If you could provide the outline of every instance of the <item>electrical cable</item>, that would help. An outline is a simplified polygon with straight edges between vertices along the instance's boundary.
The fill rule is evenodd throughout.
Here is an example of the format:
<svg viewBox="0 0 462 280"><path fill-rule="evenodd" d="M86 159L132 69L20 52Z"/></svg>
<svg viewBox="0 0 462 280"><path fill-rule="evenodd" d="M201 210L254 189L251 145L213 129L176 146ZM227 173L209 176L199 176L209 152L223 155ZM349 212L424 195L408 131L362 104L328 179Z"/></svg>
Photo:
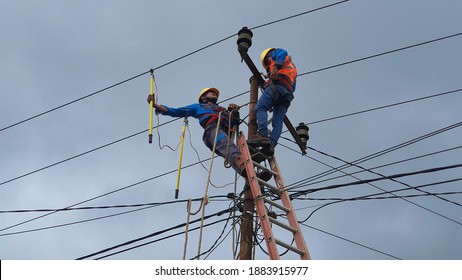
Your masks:
<svg viewBox="0 0 462 280"><path fill-rule="evenodd" d="M443 218L456 223L460 225L462 225L460 222L450 218L445 215L442 214L428 208L404 198L405 197L398 196L393 193L395 191L387 191L375 185L360 179L351 174L348 174L341 170L337 170L343 173L356 179L358 183L363 183L363 182L384 192L388 194L390 194L407 202L411 204ZM291 196L291 198L296 198L300 192L295 192L289 196ZM405 184L408 188L420 191L419 188L413 187L409 185ZM448 200L444 198L439 198L445 200L443 201L452 202L453 204L460 205L458 203ZM390 179L389 176L387 176L381 175L383 179ZM302 186L306 186L307 185L302 185L297 187L298 189ZM291 188L287 188L287 191L290 192ZM303 193L304 196L307 193ZM314 189L310 189L309 191L313 190Z"/></svg>
<svg viewBox="0 0 462 280"><path fill-rule="evenodd" d="M430 156L446 152L451 151L462 148L462 146L456 146L458 147L454 147L430 153L425 154L418 156L405 159L373 167L372 167L368 169L373 170L398 164L405 162L414 160L419 159ZM356 171L351 173L334 177L313 182L306 184L303 185L306 186L323 183L329 181L345 177L351 175L353 175L366 172L363 170L359 170L361 171ZM328 167L334 169L335 167L326 164L312 157L307 156L307 157ZM294 149L288 147L284 145L284 147L293 151L301 154L301 153ZM291 139L284 138L294 143L296 142L294 141L289 140Z"/></svg>
<svg viewBox="0 0 462 280"><path fill-rule="evenodd" d="M125 82L136 78L136 77L130 78L130 79L123 81ZM68 105L77 101L79 101L79 100L76 100L67 104ZM96 94L96 93L99 93L99 92L95 92L95 93L93 93L92 95ZM304 74L311 74L308 72ZM4 184L5 182L4 183L0 183L0 185ZM459 90L456 90L456 91L460 91L460 89ZM3 129L0 129L1 132ZM346 1L342 1L342 2L346 2ZM115 85L110 87L114 87ZM59 109L59 107L55 109ZM368 58L371 58L371 57L368 57ZM344 64L341 64L341 65L344 65ZM87 97L84 97L82 99ZM37 117L40 115L37 115ZM24 122L28 120L23 121ZM323 120L323 121L326 121L326 120ZM172 63L171 61L170 63ZM65 107L66 105L64 105ZM388 107L387 105L386 107ZM144 130L143 132L145 132ZM58 211L60 211L59 209ZM457 34L460 35L460 34ZM325 70L325 69L322 69ZM89 96L86 96L89 97ZM47 112L44 112L47 113ZM23 123L21 122L21 123ZM234 35L233 35L234 36ZM228 39L229 39L229 38ZM383 55L383 54L382 54ZM182 57L183 58L183 57ZM180 59L181 59L181 58ZM356 62L356 61L355 61ZM340 66L340 65L339 65ZM316 71L317 72L317 71ZM455 92L455 91L454 92ZM385 108L385 107L384 107ZM19 124L19 123L18 123ZM118 142L118 141L117 141ZM62 162L61 162L62 163ZM51 167L51 166L50 166ZM48 167L47 168L48 168ZM26 175L27 176L27 175ZM70 209L69 209L70 210Z"/></svg>
<svg viewBox="0 0 462 280"><path fill-rule="evenodd" d="M48 213L16 224L0 229L0 232L5 230L10 229L15 227L35 220L40 219L53 214L64 210L73 207L86 203L117 192L133 187L138 185L164 176L170 174L177 172L177 170L175 169L153 177L140 181L134 183L123 187L92 198L79 202L63 208L59 210ZM196 162L186 166L182 167L184 169L200 164L200 162Z"/></svg>
<svg viewBox="0 0 462 280"><path fill-rule="evenodd" d="M177 225L164 230L159 231L134 239L128 241L108 248L98 251L78 258L75 260L80 260L87 259L106 252L122 247L147 239L164 233L172 230L184 227L186 223L181 224ZM232 210L231 209L227 209L208 215L204 217L205 220L217 216L219 216ZM156 242L155 241L151 241L122 251L127 251L136 248L150 244ZM199 218L189 222L192 223L200 222L202 218ZM215 223L228 220L230 218L226 218L216 222ZM200 228L198 227L194 229L189 230L191 231L195 230ZM213 224L209 224L209 226L211 225ZM206 226L208 225L204 225L204 227Z"/></svg>
<svg viewBox="0 0 462 280"><path fill-rule="evenodd" d="M236 33L228 36L196 50L179 57L149 70L133 76L120 82L114 84L101 89L87 95L66 103L41 113L35 115L18 122L12 124L2 128L0 128L0 132L11 128L34 119L57 110L85 99L120 85L138 78L159 69L178 61L190 56L194 54L218 44L234 37L238 34ZM253 30L270 25L276 23L314 12L337 5L348 1L350 0L345 0L332 4L324 6L319 8L294 15L277 20L257 26L249 29Z"/></svg>
<svg viewBox="0 0 462 280"><path fill-rule="evenodd" d="M343 199L339 201L336 201L324 204L319 207L313 211L311 213L305 220L301 221L302 223L307 221L314 213L325 207L330 205L349 201L353 201L360 200L364 198L368 198L372 196L381 195L385 193L380 193L382 194L374 194L357 197L352 198L348 199ZM462 179L460 178L456 179L449 180L433 183L426 184L416 187L419 188L427 187L431 186L443 184L459 181ZM462 225L462 223L460 222L432 211L431 210L429 211L437 215L451 221L457 224ZM396 190L392 192L402 191L400 190ZM406 190L408 189L403 189ZM387 193L389 192L384 192Z"/></svg>
<svg viewBox="0 0 462 280"><path fill-rule="evenodd" d="M0 210L0 214L15 213L20 213L43 212L52 212L65 211L88 210L114 209L117 208L131 208L149 206L158 206L172 204L187 202L189 200L174 200L176 201L163 202L159 203L159 202L144 203L134 204L114 205L98 206L76 207L61 209L30 209L8 210ZM228 196L222 195L213 196L209 197L211 200L215 198L225 198ZM191 199L191 201L199 201L203 198L197 198L195 199Z"/></svg>
<svg viewBox="0 0 462 280"><path fill-rule="evenodd" d="M356 164L352 164L350 165L361 169L367 172L386 178L387 176L373 170L365 168L360 165ZM346 164L350 164L350 163L338 157L333 156L312 147L310 147L310 149L316 152L329 157L333 158L342 162ZM458 206L462 206L462 204L449 200L445 198L434 195L434 197L435 197L446 202L454 204ZM392 181L408 187L410 188L414 188L414 187L408 184L398 180L394 179L389 179ZM416 189L415 190L425 193L430 194L427 192L422 190ZM383 189L376 187L378 186L373 186L375 187L382 190Z"/></svg>
<svg viewBox="0 0 462 280"><path fill-rule="evenodd" d="M455 164L451 165L443 166L438 167L420 170L411 172L395 174L383 177L369 179L350 182L348 183L337 184L329 186L317 188L313 188L305 191L300 191L297 193L304 194L308 194L313 193L319 191L329 190L346 187L369 183L379 181L392 179L405 177L410 176L423 174L427 174L441 171L446 170L461 168L462 164Z"/></svg>
<svg viewBox="0 0 462 280"><path fill-rule="evenodd" d="M360 111L355 112L346 114L339 116L332 117L312 122L305 122L310 125L311 125L319 123L338 119L351 116L360 114L370 112L377 110L388 108L409 103L431 98L438 97L451 94L462 91L462 87L461 89L458 89L444 92L427 96L422 97L408 100L391 104L377 107Z"/></svg>
<svg viewBox="0 0 462 280"><path fill-rule="evenodd" d="M71 210L81 210L98 209L102 209L128 207L141 207L143 208L121 212L114 214L107 215L94 218L77 221L56 225L38 228L0 234L0 237L4 236L8 236L21 234L40 231L58 228L79 224L110 218L127 214L144 210L149 209L160 206L164 206L166 205L187 202L187 200L179 201L181 200L172 201L161 203L156 203L140 204L135 206L131 205L112 206L102 207L90 207L74 208L66 209L66 211ZM1 211L11 213L13 212L18 213L17 211ZM226 197L224 196L213 196L213 198L220 197ZM202 200L202 198L198 199L194 199L191 201ZM65 211L63 210L50 210L54 212L57 211Z"/></svg>
<svg viewBox="0 0 462 280"><path fill-rule="evenodd" d="M461 126L462 126L462 121L454 124L437 130L418 137L412 139L402 143L366 156L353 161L349 164L345 164L333 169L323 172L319 174L303 180L292 184L288 189L293 189L297 188L297 184L299 184L302 182L309 182L326 176L351 166L351 164L357 164L373 159L391 152L397 150L426 139Z"/></svg>
<svg viewBox="0 0 462 280"><path fill-rule="evenodd" d="M375 58L389 54L405 50L424 45L456 37L462 35L462 32L454 34L445 36L434 39L419 43L407 46L384 52L353 60L326 67L319 69L303 73L299 75L297 75L297 77L301 76L315 73L334 68L366 60L373 58Z"/></svg>
<svg viewBox="0 0 462 280"><path fill-rule="evenodd" d="M307 225L303 223L299 223L304 226L323 233L334 237L348 242L356 245L376 252L390 257L394 259L401 260L401 259L397 257L379 250L373 248L359 243L345 238L339 236L320 229Z"/></svg>
<svg viewBox="0 0 462 280"><path fill-rule="evenodd" d="M112 145L123 141L136 136L143 134L149 130L147 129L144 130L108 143L84 152L67 158L48 165L34 170L12 178L2 182L0 182L0 186L22 178L39 172L74 159ZM327 121L345 117L349 116L381 109L412 102L419 101L425 99L437 97L442 96L453 93L462 91L462 89L454 90L436 94L419 98L405 101L383 106L365 110L344 115L330 118L322 120L312 122L309 124L314 124ZM157 128L161 126L169 124L181 119L183 118L177 118L163 123L158 125ZM249 92L249 91L241 93L241 95ZM202 165L206 170L208 169ZM228 99L235 98L232 97Z"/></svg>

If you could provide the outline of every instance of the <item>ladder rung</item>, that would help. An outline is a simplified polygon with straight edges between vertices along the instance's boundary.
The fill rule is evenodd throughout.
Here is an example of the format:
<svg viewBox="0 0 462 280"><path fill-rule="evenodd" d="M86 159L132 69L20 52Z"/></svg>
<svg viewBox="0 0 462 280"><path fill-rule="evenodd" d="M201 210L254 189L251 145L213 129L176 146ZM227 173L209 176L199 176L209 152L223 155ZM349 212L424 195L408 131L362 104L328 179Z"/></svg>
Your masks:
<svg viewBox="0 0 462 280"><path fill-rule="evenodd" d="M269 188L274 193L279 193L280 190L279 189L275 187L263 180L259 178L257 178L257 179L261 186L262 185L263 185Z"/></svg>
<svg viewBox="0 0 462 280"><path fill-rule="evenodd" d="M283 223L278 221L275 219L271 217L268 217L268 218L270 222L279 226L287 230L292 232L294 235L297 231L298 230L294 228L289 225Z"/></svg>
<svg viewBox="0 0 462 280"><path fill-rule="evenodd" d="M291 245L277 239L275 239L276 244L277 244L283 247L296 253L300 255L305 255L306 252L295 247L291 246Z"/></svg>
<svg viewBox="0 0 462 280"><path fill-rule="evenodd" d="M264 201L269 204L277 208L286 212L287 213L291 212L290 211L290 208L288 208L282 205L278 204L271 200L265 198Z"/></svg>
<svg viewBox="0 0 462 280"><path fill-rule="evenodd" d="M253 162L254 166L256 166L261 169L266 170L268 170L270 173L271 174L274 176L278 176L278 173L277 173L270 169L265 166L262 165L254 161Z"/></svg>

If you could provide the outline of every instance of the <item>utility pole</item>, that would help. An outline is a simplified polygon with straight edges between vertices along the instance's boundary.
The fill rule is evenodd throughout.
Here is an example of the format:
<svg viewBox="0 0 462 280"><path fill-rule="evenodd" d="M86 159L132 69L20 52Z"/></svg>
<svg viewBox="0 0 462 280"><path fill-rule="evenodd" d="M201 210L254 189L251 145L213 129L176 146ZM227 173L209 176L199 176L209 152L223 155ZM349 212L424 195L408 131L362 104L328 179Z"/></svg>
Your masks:
<svg viewBox="0 0 462 280"><path fill-rule="evenodd" d="M250 186L246 185L245 188L243 204L243 211L241 223L241 244L239 256L239 260L251 260L253 255L253 213L255 205L254 206L253 196L251 191ZM258 81L253 75L250 79L250 95L249 116L248 137L249 139L255 135L257 128L256 115L254 111L255 106L258 99Z"/></svg>
<svg viewBox="0 0 462 280"><path fill-rule="evenodd" d="M253 255L253 235L254 231L253 226L253 215L255 204L254 206L253 196L249 186L247 185L243 188L245 188L243 204L243 211L241 223L241 243L239 255L239 260L251 260ZM257 130L256 115L254 111L258 97L258 88L259 84L258 77L262 80L261 76L255 76L255 74L250 79L250 97L249 114L248 139L254 136ZM238 50L241 55L241 58L246 61L247 65L257 70L247 53L248 49L251 45L252 32L246 28L243 28L238 34Z"/></svg>
<svg viewBox="0 0 462 280"><path fill-rule="evenodd" d="M245 61L253 75L250 79L250 95L249 118L248 139L251 139L255 134L257 130L257 126L256 115L254 111L258 98L258 88L260 87L264 88L265 82L263 78L248 54L248 50L252 44L252 40L253 32L246 27L243 27L238 33L238 38L237 43L239 52L243 61ZM253 253L253 237L254 233L253 222L253 214L255 206L252 193L249 186L245 185L245 189L243 205L243 211L241 225L241 245L239 255L239 260L251 260ZM284 123L300 148L302 152L302 155L306 154L306 141L302 140L297 132L294 128L286 115Z"/></svg>

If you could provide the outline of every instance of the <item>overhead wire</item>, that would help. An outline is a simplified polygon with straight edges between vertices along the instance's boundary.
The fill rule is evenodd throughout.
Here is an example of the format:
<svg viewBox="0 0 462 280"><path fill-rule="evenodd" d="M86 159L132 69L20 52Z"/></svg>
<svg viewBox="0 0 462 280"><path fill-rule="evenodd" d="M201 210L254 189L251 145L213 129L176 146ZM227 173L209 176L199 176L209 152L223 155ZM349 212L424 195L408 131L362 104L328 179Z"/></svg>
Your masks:
<svg viewBox="0 0 462 280"><path fill-rule="evenodd" d="M368 56L362 58L356 59L341 63L326 67L311 71L303 73L299 75L297 75L297 77L305 75L312 74L330 69L335 68L353 63L354 63L386 55L397 52L402 51L416 47L421 46L440 41L456 37L462 35L462 32L453 34L445 36L444 36L434 39L418 43L407 46L384 52Z"/></svg>
<svg viewBox="0 0 462 280"><path fill-rule="evenodd" d="M371 170L379 169L384 167L388 167L394 165L426 157L442 153L451 151L462 148L462 146L457 146L450 148L441 150L409 158L380 165L369 168ZM322 183L333 180L345 177L351 175L349 174L353 175L366 172L365 170L361 170L357 171L342 175L321 180L305 184L303 185L306 186ZM308 156L307 157L324 165L327 166L332 169L336 168L332 166L324 163L312 157ZM299 152L286 146L283 146L295 152Z"/></svg>
<svg viewBox="0 0 462 280"><path fill-rule="evenodd" d="M311 213L307 218L300 222L306 222L314 213L323 208L330 205L344 202L361 200L375 196L379 195L388 194L389 192L385 191L387 192L372 194L350 198L343 199L336 201L335 201L321 205L316 209L313 211ZM425 184L415 187L418 188L422 188L427 187L444 184L456 182L462 180L462 178L457 178L455 179L454 179ZM457 224L462 225L462 223L458 221L442 215L438 213L434 213L439 216L451 221ZM393 192L405 191L409 191L409 187L404 189L398 190L394 190ZM294 198L298 197L294 194ZM292 194L291 197L293 197Z"/></svg>
<svg viewBox="0 0 462 280"><path fill-rule="evenodd" d="M397 257L379 250L373 248L369 246L364 245L354 241L339 236L331 233L324 230L319 229L309 225L303 224L305 223L299 223L304 226L323 233L327 235L329 235L342 240L356 245L376 252L390 257L394 259L401 260L401 259Z"/></svg>
<svg viewBox="0 0 462 280"><path fill-rule="evenodd" d="M406 142L365 157L352 162L353 163L357 164L386 153L422 140L457 127L462 125L462 122L460 122L455 124L413 139ZM68 207L73 207L90 201L124 189L146 182L158 177L157 176L147 179L114 191L93 198L70 206ZM347 164L335 169L321 173L316 176L305 179L304 182L308 182L333 173L340 169L350 166ZM47 216L57 212L52 212L14 225L1 229L0 230L1 231L12 228L25 223ZM27 174L8 180L4 182L0 183L2 185L17 179L27 176ZM56 163L29 173L28 175L32 174L44 169L59 164ZM288 189L296 188L297 184L299 184L304 181L300 181L292 184ZM78 156L75 156L60 162L63 162L69 160ZM185 167L186 168L197 164L199 163L195 163ZM106 144L96 149L98 149L108 145ZM165 175L176 171L172 171L164 174ZM89 151L87 152L80 155L89 153ZM121 141L120 138L117 142Z"/></svg>
<svg viewBox="0 0 462 280"><path fill-rule="evenodd" d="M336 184L324 187L312 188L308 190L303 191L299 191L296 193L303 194L308 194L320 191L336 189L346 187L354 186L367 183L374 182L399 178L416 175L433 173L446 170L456 169L462 167L462 163L458 163L460 164L455 164L425 169L409 172L394 174L388 176L362 180L345 183Z"/></svg>
<svg viewBox="0 0 462 280"><path fill-rule="evenodd" d="M386 178L387 176L380 173L364 167L360 165L356 164L351 164L351 166L359 168L367 172ZM333 158L346 164L350 164L349 162L342 159L338 157L330 155L326 153L312 147L310 147L310 149L316 152L329 157ZM435 195L433 196L437 198L456 205L458 206L462 206L462 204L449 200L445 198ZM390 180L399 184L406 186L410 188L414 188L414 187L406 183L392 178ZM422 190L416 189L415 190L425 193L430 194ZM374 187L382 190L382 189L376 186L372 186Z"/></svg>
<svg viewBox="0 0 462 280"><path fill-rule="evenodd" d="M9 229L28 223L32 221L37 220L64 210L70 208L89 202L115 193L147 182L164 176L170 174L174 173L178 170L175 169L164 173L159 175L154 176L128 185L106 193L90 198L80 202L76 203L55 211L36 217L27 220L1 229L0 228L0 232ZM189 165L182 167L184 169L200 164L200 162L196 162Z"/></svg>
<svg viewBox="0 0 462 280"><path fill-rule="evenodd" d="M136 76L121 82L122 83L136 78ZM75 102L80 101L80 99L69 103L67 105L63 105L65 106L69 105ZM456 90L449 93L451 93L462 90L460 89L458 90ZM310 72L309 72L305 73L302 75L311 74ZM339 66L343 65L348 64L348 63L345 63L338 65ZM92 94L93 95L98 93L102 91L99 91ZM386 105L388 106L384 106L383 108L389 107L391 105ZM112 145L118 142L120 141L115 141L117 142L113 142ZM84 97L81 99L89 97L91 95ZM4 183L0 183L0 185L1 185L7 182L2 182ZM322 69L318 71L326 70L327 69ZM146 131L146 130L144 131L137 134L140 134ZM182 58L187 57L185 56L178 59L178 60ZM351 61L353 62L348 62L350 63L354 62L358 62L356 61ZM16 125L22 123L21 121L20 123L14 124ZM461 35L459 34L455 35L453 36L456 36ZM41 115L43 115L42 114L35 116L37 117ZM49 167L43 168L45 169L52 166L47 166ZM0 131L4 130L5 128L4 129L0 129ZM369 57L367 58L372 58L373 56ZM175 61L173 61L169 63L173 63ZM59 107L55 109L58 109L62 107ZM33 118L29 118L28 120L29 120ZM347 1L343 1L341 2L345 2ZM437 40L433 40L431 41L435 41ZM27 121L27 120L23 121L23 122ZM166 63L164 66L167 65ZM116 86L114 85L115 86L110 86L112 87ZM50 112L53 111L52 109ZM71 157L69 160L72 159ZM40 171L43 170L42 168ZM232 37L235 35L231 36ZM382 55L384 54L379 54ZM106 89L102 90L103 91ZM46 113L48 112L43 112ZM327 120L322 120L325 121ZM227 39L229 39L228 37ZM429 42L431 42L430 40ZM419 43L418 45L420 45ZM417 46L416 44L415 46ZM405 49L404 47L403 49ZM361 60L357 60L359 61ZM316 72L318 72L317 70ZM315 72L311 72L313 73ZM143 74L145 74L144 72ZM100 148L102 148L101 146ZM83 155L82 153L81 155ZM61 161L60 163L62 163ZM30 175L29 173L28 175ZM26 174L25 176L27 176Z"/></svg>
<svg viewBox="0 0 462 280"><path fill-rule="evenodd" d="M43 167L23 174L2 182L0 182L0 186L16 180L30 175L49 168L71 160L93 152L120 142L136 136L140 135L148 131L147 129L141 131L119 139L95 148L87 151L65 159ZM332 120L350 116L368 112L391 107L422 100L437 97L443 96L462 91L462 88L435 94L432 95L391 104L369 109L364 110L347 114L307 123L314 124ZM301 76L324 70L367 59L378 56L384 54L379 54L360 59L355 60L347 63L343 63L320 69L303 73L298 76ZM456 36L461 35L462 33L458 33L450 36L446 36L441 38L432 40L423 43L412 45L414 46L418 46L432 42L442 40L442 38L450 38ZM161 126L169 124L182 118L178 118L162 123L155 127L159 128ZM250 91L246 91L236 96L240 96L249 92ZM398 51L396 50L385 52L386 54ZM223 102L235 98L235 96L222 101ZM411 48L410 47L399 48L398 50ZM148 74L151 71L147 71Z"/></svg>
<svg viewBox="0 0 462 280"><path fill-rule="evenodd" d="M359 164L386 154L416 143L424 140L439 134L449 131L458 127L462 126L462 122L458 122L451 125L442 128L437 130L412 139L396 145L379 151L364 157L355 160L348 164L345 164L335 168L318 174L311 177L295 183L288 189L293 189L297 187L297 184L308 182L324 177L351 166L353 164Z"/></svg>
<svg viewBox="0 0 462 280"><path fill-rule="evenodd" d="M311 125L342 118L369 112L392 107L409 103L423 100L442 96L461 92L462 88L458 89L457 89L444 92L427 96L422 97L403 101L390 104L373 108L363 110L350 113L338 116L328 118L311 122L305 122L310 125Z"/></svg>
<svg viewBox="0 0 462 280"><path fill-rule="evenodd" d="M165 63L156 67L135 75L122 81L116 83L101 89L79 98L43 112L32 116L2 128L0 128L0 132L11 128L39 117L57 110L93 96L133 80L169 65L211 47L234 37L238 34L233 32L233 34L225 37L212 43L191 52L172 60ZM296 14L253 27L248 29L253 30L258 29L264 27L300 16L335 6L342 3L350 1L349 0L346 0L331 4L311 10Z"/></svg>
<svg viewBox="0 0 462 280"><path fill-rule="evenodd" d="M388 191L381 188L373 184L371 180L362 180L351 174L346 173L341 170L337 170L358 180L350 183L353 184L367 184L373 187L381 190L386 193L390 194L407 202L422 209L439 216L440 217L456 223L462 226L462 223L456 220L450 218L444 215L419 204L411 201L403 197L397 195L393 193L395 191ZM293 192L292 189L294 187L289 187L285 189L289 192L292 192L291 197L295 198L301 195L305 195L308 193L315 192L313 191L317 189L312 188L308 190L304 191ZM384 181L385 179L397 181L391 177L395 176L406 177L399 175L393 175L387 176L381 175L381 177ZM447 202L450 202L456 205L460 206L460 204L449 200L444 198L437 197ZM416 190L421 191L419 188L415 187L405 184L408 188ZM330 186L319 188L321 190L325 190L330 189ZM427 173L427 170L423 170L422 173ZM379 181L380 178L378 178L373 181ZM432 172L435 170L428 170L428 172ZM350 186L349 183L347 183L347 186ZM421 173L415 173L420 175ZM411 174L410 176L416 174ZM335 184L331 186L336 186ZM301 186L296 187L300 188Z"/></svg>
<svg viewBox="0 0 462 280"><path fill-rule="evenodd" d="M0 181L0 186L4 185L17 180L39 172L58 165L77 158L104 148L118 143L128 139L142 134L148 131L148 129L127 136L105 144L92 149L56 162L34 170L25 173L1 182ZM462 89L458 89L423 97L400 102L383 106L373 108L351 113L344 115L311 122L306 122L310 124L314 124L336 119L368 112L400 105L421 100L443 96L453 93L462 91ZM177 118L163 123L156 126L157 128L174 122L182 118ZM195 151L197 154L197 150L192 146ZM204 169L208 169L202 165ZM232 99L232 97L228 99Z"/></svg>
<svg viewBox="0 0 462 280"><path fill-rule="evenodd" d="M111 206L89 207L85 207L64 209L47 209L27 210L23 210L1 211L0 214L9 213L41 212L56 212L78 210L93 210L124 208L128 208L141 207L141 208L98 217L92 218L56 225L37 228L19 231L0 234L0 236L8 236L21 234L40 231L58 228L79 224L110 218L127 214L144 210L150 209L155 207L164 206L172 204L181 203L187 202L189 200L177 200L173 201L157 203L150 203L131 205L115 205ZM219 195L217 196L211 196L210 199L226 197L227 196ZM202 199L201 197L197 199L190 199L193 201L197 201Z"/></svg>
<svg viewBox="0 0 462 280"><path fill-rule="evenodd" d="M187 223L183 223L178 225L146 235L135 239L130 240L108 248L100 250L96 252L78 258L75 260L81 260L90 258L119 248L139 242L146 239L151 238L172 230L184 227ZM204 216L204 220L207 220L213 217L223 215L221 214L227 213L231 211L230 209L224 209L224 210L211 214ZM127 251L156 242L157 241L152 241L126 249L122 251ZM203 225L203 227L209 226L218 222L229 220L231 218L226 218L207 225ZM189 223L195 223L200 222L202 218L197 218ZM196 229L192 229L189 231L195 230L200 228L198 227Z"/></svg>

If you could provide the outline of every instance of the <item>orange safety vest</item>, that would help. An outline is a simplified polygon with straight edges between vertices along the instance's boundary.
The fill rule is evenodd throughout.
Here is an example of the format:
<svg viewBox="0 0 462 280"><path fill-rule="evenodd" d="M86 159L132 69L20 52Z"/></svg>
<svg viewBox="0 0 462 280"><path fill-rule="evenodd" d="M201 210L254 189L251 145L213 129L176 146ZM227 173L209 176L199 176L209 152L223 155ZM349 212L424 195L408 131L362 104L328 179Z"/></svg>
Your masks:
<svg viewBox="0 0 462 280"><path fill-rule="evenodd" d="M282 69L278 69L277 74L277 79L275 82L276 84L279 83L283 85L292 92L295 90L296 79L297 75L297 69L293 63L292 64L291 56L287 55L285 59L281 68ZM272 59L270 65L269 69L269 73L275 67L275 63Z"/></svg>

